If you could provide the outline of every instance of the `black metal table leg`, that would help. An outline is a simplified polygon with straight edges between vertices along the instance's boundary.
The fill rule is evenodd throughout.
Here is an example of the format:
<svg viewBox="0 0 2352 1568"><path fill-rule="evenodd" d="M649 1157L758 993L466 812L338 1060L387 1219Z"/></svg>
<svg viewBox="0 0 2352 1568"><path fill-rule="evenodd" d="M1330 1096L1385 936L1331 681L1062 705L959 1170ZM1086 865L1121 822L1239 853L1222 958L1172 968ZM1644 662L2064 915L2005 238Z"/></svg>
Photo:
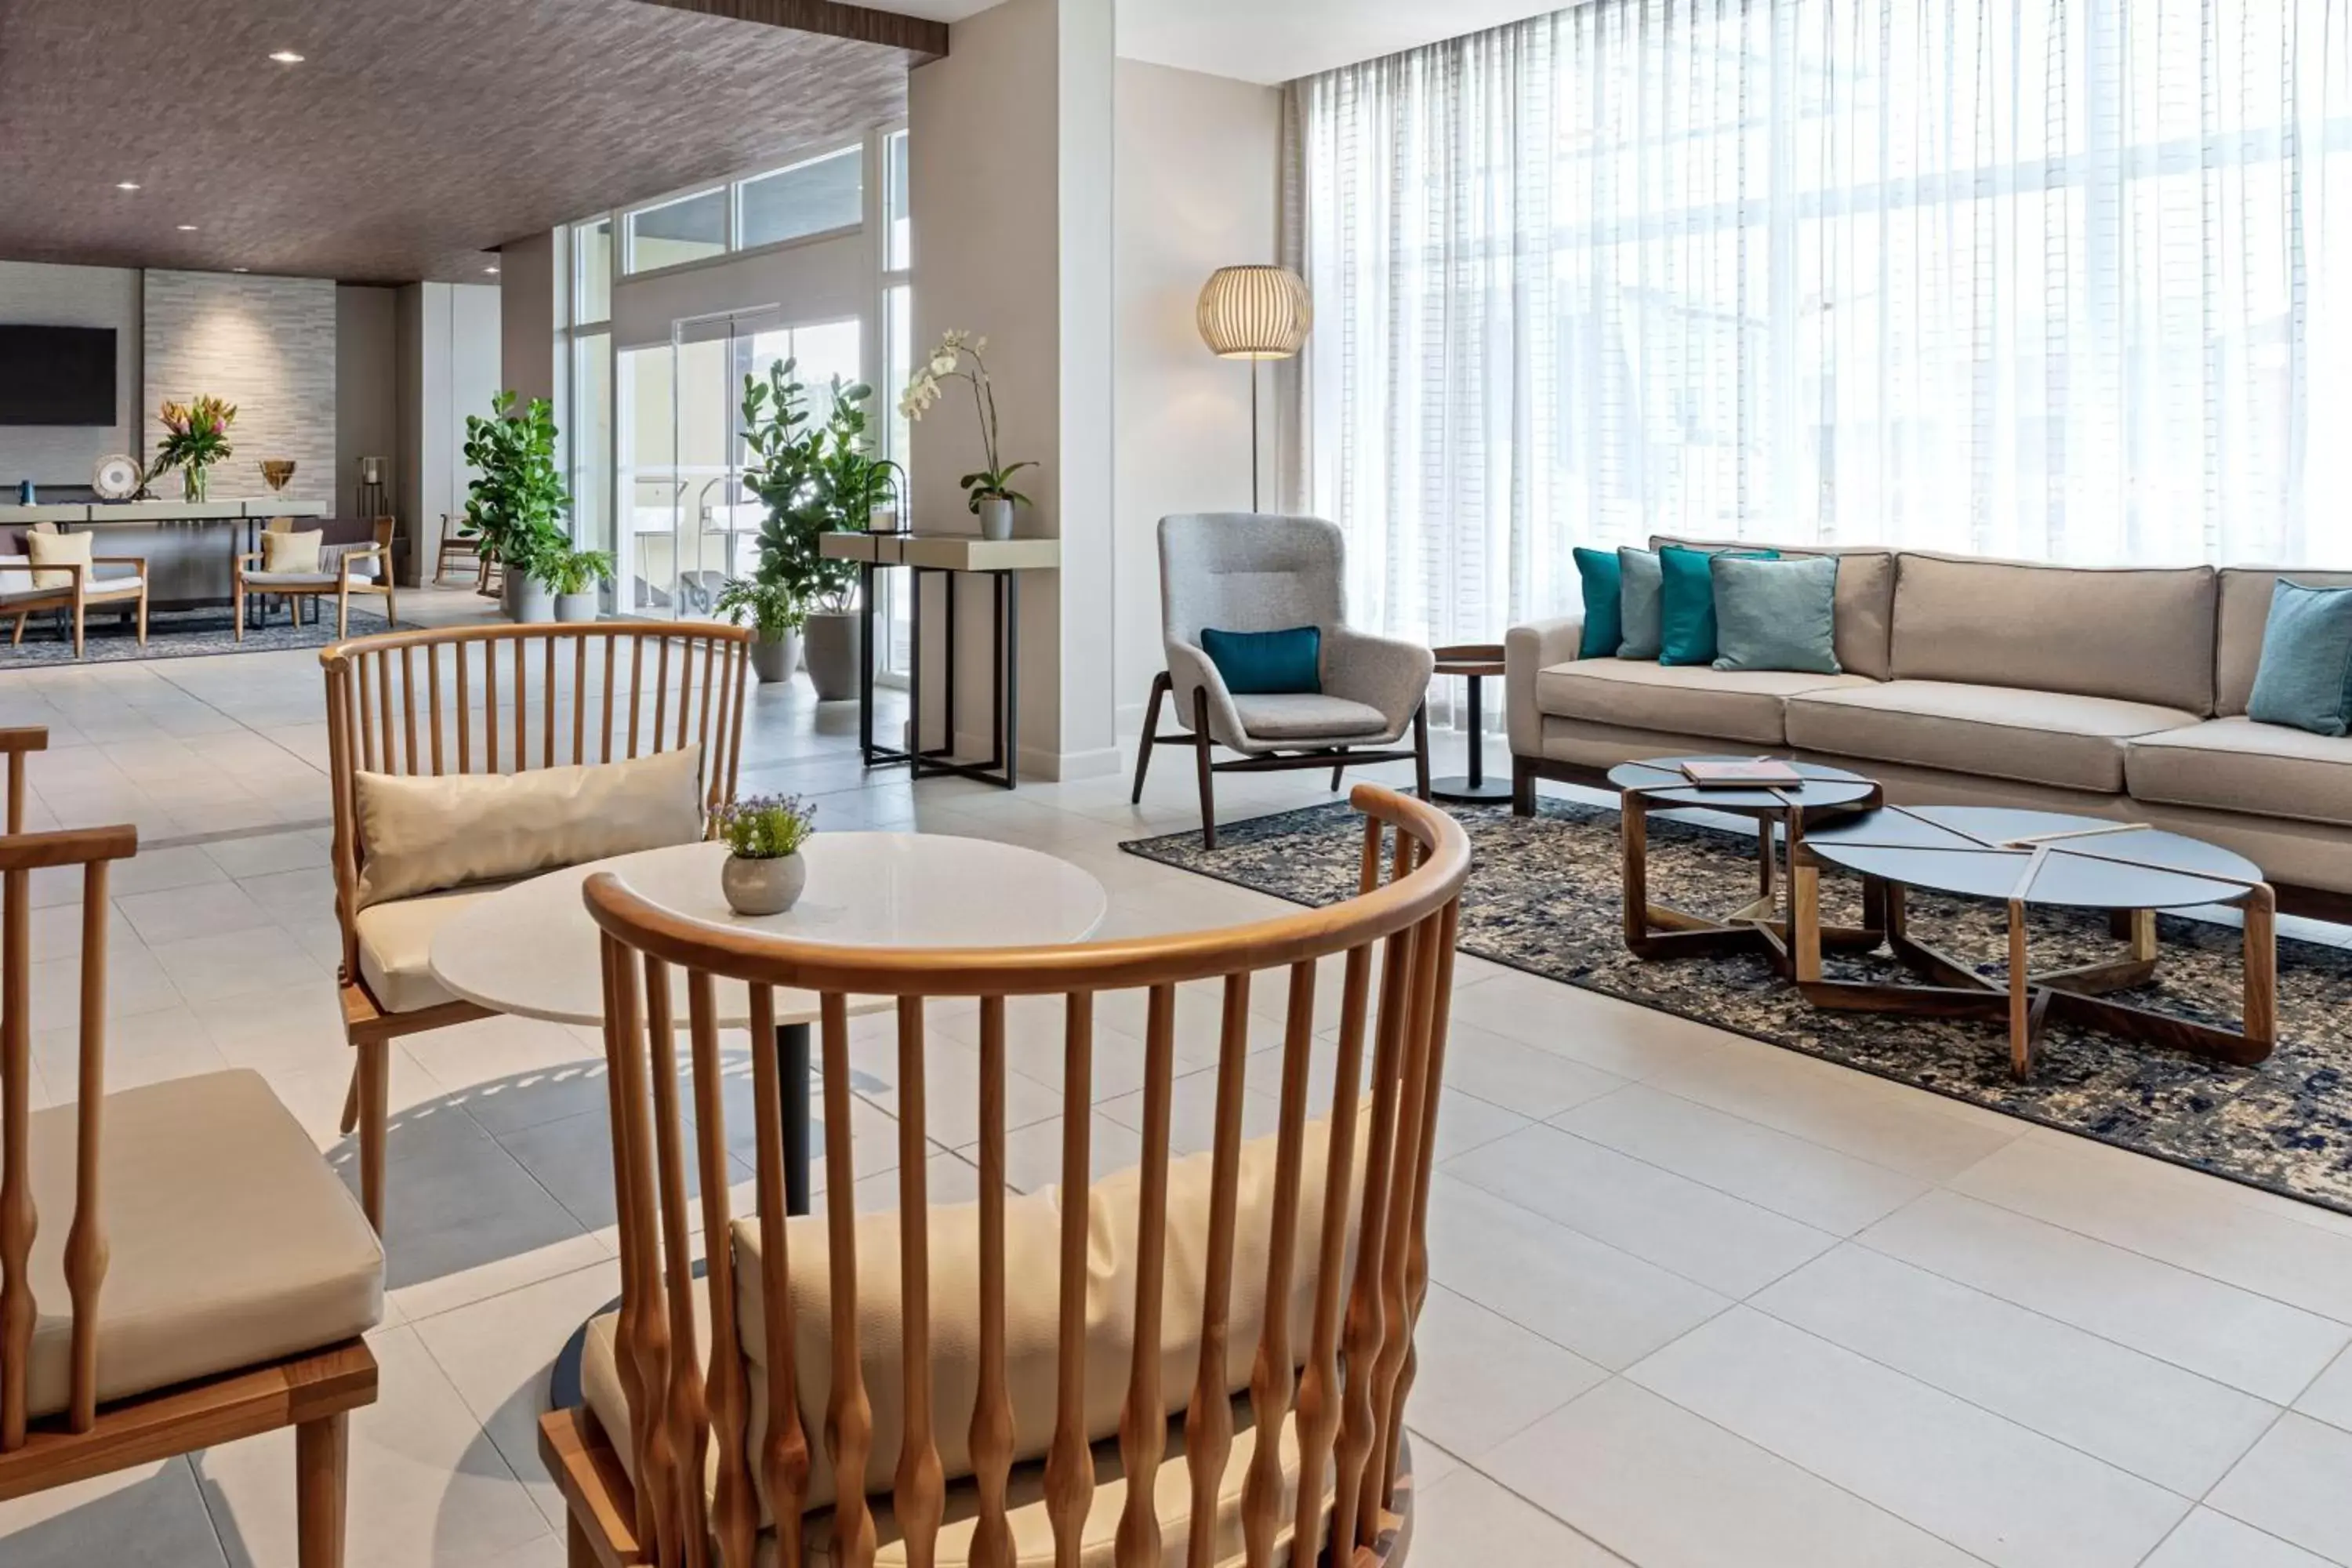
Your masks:
<svg viewBox="0 0 2352 1568"><path fill-rule="evenodd" d="M1434 800L1451 804L1485 805L1506 803L1511 799L1511 787L1507 781L1487 782L1483 759L1484 748L1482 677L1475 674L1464 676L1468 687L1469 744L1468 774L1433 781L1430 793Z"/></svg>
<svg viewBox="0 0 2352 1568"><path fill-rule="evenodd" d="M1017 787L1018 716L1018 633L1019 618L1018 574L1009 572L999 574L1005 586L1003 629L1005 654L1005 680L1003 704L1006 736L1003 783L1007 789Z"/></svg>
<svg viewBox="0 0 2352 1568"><path fill-rule="evenodd" d="M874 744L877 574L870 561L859 564L861 602L864 621L859 679L859 731L861 756L866 766L873 767L876 758Z"/></svg>

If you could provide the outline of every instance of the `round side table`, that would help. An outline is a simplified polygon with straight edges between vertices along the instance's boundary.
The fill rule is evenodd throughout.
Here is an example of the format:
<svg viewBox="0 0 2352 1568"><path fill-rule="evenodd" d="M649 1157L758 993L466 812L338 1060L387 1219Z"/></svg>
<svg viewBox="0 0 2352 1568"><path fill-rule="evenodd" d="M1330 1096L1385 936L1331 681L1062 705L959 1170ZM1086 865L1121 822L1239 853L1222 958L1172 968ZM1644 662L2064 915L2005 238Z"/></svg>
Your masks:
<svg viewBox="0 0 2352 1568"><path fill-rule="evenodd" d="M1467 680L1469 747L1468 773L1433 780L1430 790L1432 799L1447 804L1486 805L1508 803L1513 794L1508 779L1488 782L1484 766L1483 680L1505 676L1504 649L1500 645L1462 645L1434 649L1436 677L1459 677Z"/></svg>

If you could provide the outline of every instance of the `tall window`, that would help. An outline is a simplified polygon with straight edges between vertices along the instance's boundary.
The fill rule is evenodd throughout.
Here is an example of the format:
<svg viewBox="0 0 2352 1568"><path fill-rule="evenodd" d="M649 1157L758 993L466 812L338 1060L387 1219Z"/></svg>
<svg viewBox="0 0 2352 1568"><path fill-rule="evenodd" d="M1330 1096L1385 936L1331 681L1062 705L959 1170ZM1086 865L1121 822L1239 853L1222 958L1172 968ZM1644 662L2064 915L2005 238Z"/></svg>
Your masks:
<svg viewBox="0 0 2352 1568"><path fill-rule="evenodd" d="M1352 605L1399 631L1463 642L1572 602L1571 545L1639 542L1654 531L1759 540L1874 542L2078 562L2304 561L2352 549L2324 520L2352 472L2345 420L2352 366L2352 58L2343 0L1765 0L1728 7L1598 0L1549 16L1301 83L1300 241L1319 322L1307 352L1307 500L1349 529Z"/></svg>

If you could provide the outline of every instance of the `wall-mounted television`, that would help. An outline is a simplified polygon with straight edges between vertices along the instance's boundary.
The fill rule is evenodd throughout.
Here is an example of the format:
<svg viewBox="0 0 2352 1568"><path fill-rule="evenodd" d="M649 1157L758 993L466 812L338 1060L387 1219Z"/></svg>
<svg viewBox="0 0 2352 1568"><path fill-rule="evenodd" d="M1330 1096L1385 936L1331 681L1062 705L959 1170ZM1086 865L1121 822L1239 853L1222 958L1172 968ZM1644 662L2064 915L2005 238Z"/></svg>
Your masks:
<svg viewBox="0 0 2352 1568"><path fill-rule="evenodd" d="M118 423L117 332L111 328L0 324L0 426L110 426Z"/></svg>

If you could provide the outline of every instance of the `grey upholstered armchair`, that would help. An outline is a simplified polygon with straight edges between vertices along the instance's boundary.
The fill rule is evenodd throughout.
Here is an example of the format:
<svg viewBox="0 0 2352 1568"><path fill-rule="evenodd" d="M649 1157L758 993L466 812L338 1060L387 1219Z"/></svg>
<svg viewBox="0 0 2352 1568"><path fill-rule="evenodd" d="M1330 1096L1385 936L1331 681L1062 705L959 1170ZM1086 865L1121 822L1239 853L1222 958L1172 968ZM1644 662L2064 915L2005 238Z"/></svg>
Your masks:
<svg viewBox="0 0 2352 1568"><path fill-rule="evenodd" d="M1244 513L1171 515L1159 524L1166 671L1154 680L1138 763L1132 798L1139 802L1152 752L1160 744L1185 745L1195 749L1205 846L1215 847L1213 773L1330 767L1336 790L1345 767L1412 760L1420 795L1427 798L1429 766L1424 699L1434 662L1431 651L1416 645L1361 633L1344 625L1344 543L1339 528L1320 519ZM1202 629L1261 633L1307 626L1320 632L1320 691L1235 696L1201 645ZM1162 700L1172 696L1184 733L1161 735L1159 729ZM1410 727L1414 737L1412 751L1391 750ZM1241 756L1215 763L1212 752L1219 745Z"/></svg>

